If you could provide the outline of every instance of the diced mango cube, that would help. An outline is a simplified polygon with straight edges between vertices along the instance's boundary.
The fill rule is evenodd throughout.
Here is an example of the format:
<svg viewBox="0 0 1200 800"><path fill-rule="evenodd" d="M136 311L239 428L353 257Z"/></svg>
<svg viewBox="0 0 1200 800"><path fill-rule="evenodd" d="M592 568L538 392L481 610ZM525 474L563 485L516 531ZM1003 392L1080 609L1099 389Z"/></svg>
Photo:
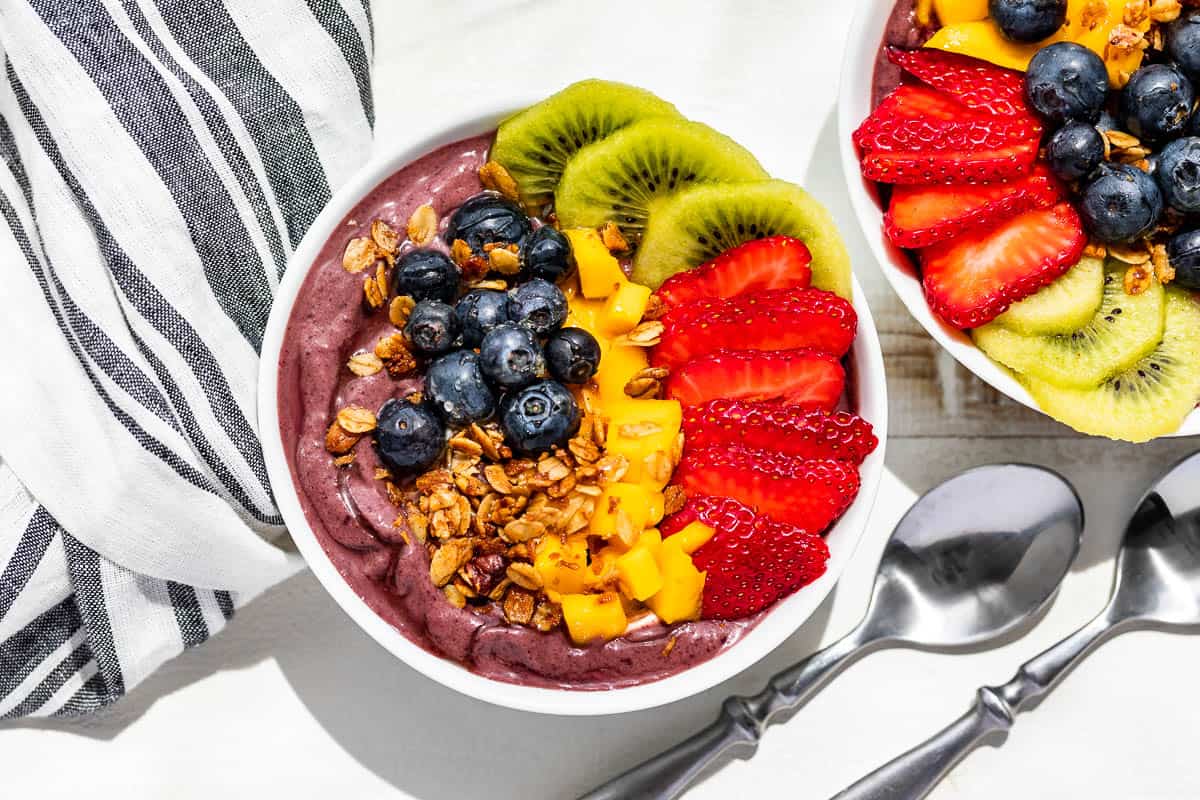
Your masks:
<svg viewBox="0 0 1200 800"><path fill-rule="evenodd" d="M662 588L645 602L662 621L668 624L698 618L701 610L701 601L706 573L699 571L692 562L691 557L678 546L671 544L675 536L668 538L663 544L659 559L659 566L663 583Z"/></svg>
<svg viewBox="0 0 1200 800"><path fill-rule="evenodd" d="M608 538L614 538L626 547L632 546L642 530L661 521L665 501L661 492L654 491L641 484L615 483L605 487L602 495L597 499L596 510L589 523L589 530L592 535Z"/></svg>
<svg viewBox="0 0 1200 800"><path fill-rule="evenodd" d="M652 290L648 287L634 282L625 282L607 298L599 318L599 322L605 332L611 335L619 335L628 332L640 323L649 302Z"/></svg>
<svg viewBox="0 0 1200 800"><path fill-rule="evenodd" d="M670 458L681 425L682 413L680 404L674 400L629 400L605 409L610 413L606 444L607 453L626 455L631 465L622 480L632 483L642 483L660 491L669 480L672 469Z"/></svg>
<svg viewBox="0 0 1200 800"><path fill-rule="evenodd" d="M628 345L613 345L604 351L602 343L602 355L599 367L594 379L599 389L602 403L607 406L623 403L631 399L624 391L625 385L639 372L648 366L648 360L645 348Z"/></svg>
<svg viewBox="0 0 1200 800"><path fill-rule="evenodd" d="M579 228L563 231L570 242L578 270L581 291L584 297L591 299L606 298L621 285L627 281L618 261L609 251L596 230Z"/></svg>
<svg viewBox="0 0 1200 800"><path fill-rule="evenodd" d="M588 588L601 590L608 588L618 580L619 576L617 566L619 557L623 554L617 547L607 546L592 554L588 577Z"/></svg>
<svg viewBox="0 0 1200 800"><path fill-rule="evenodd" d="M617 572L621 591L626 595L636 600L643 601L655 594L662 588L663 580L655 555L649 548L635 547L617 559Z"/></svg>
<svg viewBox="0 0 1200 800"><path fill-rule="evenodd" d="M939 21L943 26L986 19L989 15L988 0L933 0L933 6Z"/></svg>
<svg viewBox="0 0 1200 800"><path fill-rule="evenodd" d="M544 536L540 541L535 554L534 564L551 599L555 599L555 595L583 592L588 587L590 579L588 567L588 548L585 536L570 537L565 544L556 536Z"/></svg>
<svg viewBox="0 0 1200 800"><path fill-rule="evenodd" d="M564 326L582 328L597 337L603 348L606 343L600 326L600 317L606 302L599 300L590 300L580 297L575 297L568 302L568 315Z"/></svg>
<svg viewBox="0 0 1200 800"><path fill-rule="evenodd" d="M627 619L621 600L615 592L606 592L602 594L567 594L562 599L562 613L572 640L577 644L582 645L597 639L608 640L621 635L627 627Z"/></svg>
<svg viewBox="0 0 1200 800"><path fill-rule="evenodd" d="M693 521L669 538L689 555L695 552L712 538L715 532L713 528L698 521Z"/></svg>

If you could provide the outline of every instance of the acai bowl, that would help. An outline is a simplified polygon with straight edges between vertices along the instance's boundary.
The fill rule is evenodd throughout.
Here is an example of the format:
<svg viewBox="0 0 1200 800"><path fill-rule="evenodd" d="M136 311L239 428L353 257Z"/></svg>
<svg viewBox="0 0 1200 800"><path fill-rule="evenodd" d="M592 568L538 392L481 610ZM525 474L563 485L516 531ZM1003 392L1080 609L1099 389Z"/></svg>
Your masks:
<svg viewBox="0 0 1200 800"><path fill-rule="evenodd" d="M832 221L800 187L771 179L745 149L640 89L590 80L534 105L513 103L372 162L334 198L302 242L280 287L263 351L259 406L269 470L292 535L321 583L353 620L393 654L432 679L488 702L547 714L604 714L653 707L709 688L754 663L795 631L827 595L852 554L869 516L883 462L887 402L878 340ZM552 164L550 182L521 154L564 109L595 127ZM601 188L607 164L627 164L647 173L637 189ZM593 112L599 108L629 110L620 121ZM696 219L720 220L699 233L686 229Z"/></svg>
<svg viewBox="0 0 1200 800"><path fill-rule="evenodd" d="M1190 254L1200 207L1186 192L1200 170L1200 144L1191 105L1192 81L1182 75L1190 48L1200 44L1200 16L1172 0L1070 0L1036 3L1019 0L864 0L859 6L843 68L838 112L843 166L856 216L889 282L918 323L959 362L1000 392L1083 433L1136 442L1200 433L1199 305L1200 263ZM1167 131L1146 113L1176 93L1186 95Z"/></svg>

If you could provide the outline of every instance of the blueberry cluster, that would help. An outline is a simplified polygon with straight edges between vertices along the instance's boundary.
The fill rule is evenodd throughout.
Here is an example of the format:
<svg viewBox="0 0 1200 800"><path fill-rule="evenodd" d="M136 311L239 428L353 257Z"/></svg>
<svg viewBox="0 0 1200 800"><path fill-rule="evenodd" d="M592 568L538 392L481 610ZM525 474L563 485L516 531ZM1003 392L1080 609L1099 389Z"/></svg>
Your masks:
<svg viewBox="0 0 1200 800"><path fill-rule="evenodd" d="M1108 244L1133 242L1155 231L1168 209L1193 224L1185 224L1167 243L1168 258L1176 273L1176 284L1200 290L1200 114L1195 114L1196 96L1193 81L1200 80L1200 11L1191 11L1170 24L1166 31L1164 60L1140 67L1120 92L1110 92L1106 65L1092 50L1071 42L1059 42L1039 50L1030 63L1026 75L1026 100L1045 118L1058 126L1046 144L1046 158L1053 173L1078 187L1079 212L1092 239ZM1104 132L1121 130L1137 138L1142 146L1152 149L1143 167L1106 161Z"/></svg>
<svg viewBox="0 0 1200 800"><path fill-rule="evenodd" d="M493 194L480 194L466 201L450 218L445 236L448 243L462 239L477 256L485 256L487 245L516 245L521 256L521 272L506 278L509 290L477 288L461 293L462 274L457 264L442 252L430 249L409 250L398 260L395 272L396 294L411 296L415 302L403 331L413 351L426 360L424 400L420 403L388 401L379 412L376 442L382 459L396 470L411 471L427 467L440 455L446 439L446 426L461 427L496 416L511 447L526 454L563 444L578 429L580 410L566 384L581 384L593 377L600 363L600 346L594 337L582 328L563 328L568 312L567 300L555 281L571 272L573 260L568 239L549 225L537 228L518 206Z"/></svg>

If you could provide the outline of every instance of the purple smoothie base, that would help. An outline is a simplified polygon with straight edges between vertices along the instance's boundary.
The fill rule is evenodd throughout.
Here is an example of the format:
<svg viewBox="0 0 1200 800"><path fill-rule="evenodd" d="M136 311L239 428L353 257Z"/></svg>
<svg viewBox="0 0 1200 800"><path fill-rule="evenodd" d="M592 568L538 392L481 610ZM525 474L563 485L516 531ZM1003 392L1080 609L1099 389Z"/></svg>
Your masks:
<svg viewBox="0 0 1200 800"><path fill-rule="evenodd" d="M418 381L397 382L384 373L356 378L343 367L352 352L372 349L378 338L394 331L385 313L366 314L361 299L364 276L346 273L340 263L348 239L367 234L372 220L382 219L401 231L414 208L429 202L444 222L461 202L482 190L476 171L485 161L492 134L448 144L405 167L380 184L346 215L317 257L302 286L288 322L280 356L278 400L281 440L300 502L313 533L339 573L371 609L416 644L488 678L522 685L581 690L620 688L661 680L705 661L738 642L768 611L743 620L690 622L672 626L645 623L616 640L575 647L561 628L549 633L506 624L497 609L454 608L429 579L429 559L423 547L406 545L392 524L398 512L373 474L381 462L370 443L359 443L353 464L338 469L324 447L325 430L336 409L352 404L377 409L388 397L399 397L420 386Z"/></svg>

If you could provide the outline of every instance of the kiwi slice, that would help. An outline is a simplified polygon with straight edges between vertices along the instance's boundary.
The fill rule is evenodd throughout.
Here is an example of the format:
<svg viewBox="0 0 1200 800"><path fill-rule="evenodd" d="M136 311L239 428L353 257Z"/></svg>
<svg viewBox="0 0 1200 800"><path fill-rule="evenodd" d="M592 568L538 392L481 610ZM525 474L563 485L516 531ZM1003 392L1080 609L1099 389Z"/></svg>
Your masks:
<svg viewBox="0 0 1200 800"><path fill-rule="evenodd" d="M770 177L751 153L728 137L701 123L669 119L651 119L637 122L578 152L567 164L555 194L555 209L563 227L598 227L609 221L618 223L624 236L635 244L639 241L648 216L657 201L693 184L766 179Z"/></svg>
<svg viewBox="0 0 1200 800"><path fill-rule="evenodd" d="M1024 335L1057 334L1071 333L1088 325L1102 306L1104 294L1104 260L1093 258L1084 258L1055 281L1035 294L1014 304L994 321L998 324Z"/></svg>
<svg viewBox="0 0 1200 800"><path fill-rule="evenodd" d="M1164 290L1156 280L1149 289L1136 296L1126 295L1123 284L1123 274L1128 265L1113 263L1105 268L1103 297L1100 309L1086 326L1069 334L1024 335L992 322L971 332L974 341L987 355L1019 373L1063 387L1087 388L1095 386L1109 377L1130 368L1154 349L1162 339L1164 320Z"/></svg>
<svg viewBox="0 0 1200 800"><path fill-rule="evenodd" d="M1090 388L1065 388L1027 377L1022 379L1033 397L1047 414L1083 433L1136 442L1142 442L1175 432L1200 401L1200 335L1200 304L1190 292L1175 288L1165 290L1165 333L1158 347L1131 367Z"/></svg>
<svg viewBox="0 0 1200 800"><path fill-rule="evenodd" d="M517 182L522 201L529 210L538 211L548 204L568 160L582 147L600 140L635 121L653 117L682 117L673 105L642 89L620 83L589 79L574 84L503 121L498 128L490 157L505 167Z"/></svg>
<svg viewBox="0 0 1200 800"><path fill-rule="evenodd" d="M777 235L788 235L803 240L812 254L812 285L849 299L853 293L849 255L829 212L801 187L778 179L743 183L696 186L678 193L657 205L650 217L632 269L634 279L655 289L670 275L698 266L724 251L750 240Z"/></svg>

